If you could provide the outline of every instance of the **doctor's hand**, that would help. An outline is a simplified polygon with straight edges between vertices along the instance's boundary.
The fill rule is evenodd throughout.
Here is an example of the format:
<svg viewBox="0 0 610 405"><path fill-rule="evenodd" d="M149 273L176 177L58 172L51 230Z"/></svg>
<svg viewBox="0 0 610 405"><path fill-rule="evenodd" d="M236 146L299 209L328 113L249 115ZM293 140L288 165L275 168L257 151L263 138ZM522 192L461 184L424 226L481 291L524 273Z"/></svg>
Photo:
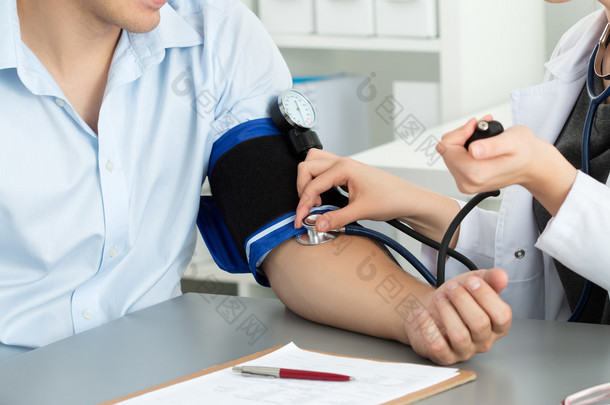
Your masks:
<svg viewBox="0 0 610 405"><path fill-rule="evenodd" d="M512 319L511 308L497 295L506 287L508 280L505 271L498 269L480 270L462 274L448 281L440 287L428 294L419 310L413 311L413 318L404 324L408 342L417 353L441 365L447 365L466 360L475 354L488 351L495 341L506 335L509 331Z"/></svg>
<svg viewBox="0 0 610 405"><path fill-rule="evenodd" d="M303 218L307 215L312 207L321 205L320 195L333 187L340 186L347 190L349 194L349 204L340 210L329 212L320 217L316 223L317 230L322 232L333 229L337 229L357 220L366 219L382 221L400 217L407 207L408 203L403 191L415 187L403 180L383 171L349 158L342 158L325 151L317 149L311 149L308 153L305 161L299 164L298 170L297 189L300 199L296 212L295 228L301 227Z"/></svg>
<svg viewBox="0 0 610 405"><path fill-rule="evenodd" d="M473 118L463 126L444 135L436 148L455 179L458 188L462 193L471 194L503 188L510 185L521 185L533 194L552 215L556 214L568 193L576 177L577 171L552 144L535 136L531 130L524 126L513 126L497 136L472 142L467 151L464 147L465 142L474 132L478 121ZM492 119L489 115L484 120Z"/></svg>

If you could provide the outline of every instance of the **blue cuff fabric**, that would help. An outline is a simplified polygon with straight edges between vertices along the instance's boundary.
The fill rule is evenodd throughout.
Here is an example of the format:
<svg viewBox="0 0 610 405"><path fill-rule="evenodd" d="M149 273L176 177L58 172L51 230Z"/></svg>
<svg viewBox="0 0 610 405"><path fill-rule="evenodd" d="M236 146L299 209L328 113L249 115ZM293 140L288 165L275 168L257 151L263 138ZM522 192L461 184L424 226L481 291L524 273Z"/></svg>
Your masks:
<svg viewBox="0 0 610 405"><path fill-rule="evenodd" d="M205 196L201 198L197 224L205 242L220 269L233 273L251 272L259 284L269 286L269 281L260 268L266 256L272 249L288 239L306 231L294 228L295 210L298 200L295 186L298 161L284 135L278 130L270 119L257 119L244 122L229 130L214 143L209 160L208 173L213 196ZM312 211L324 212L338 207L327 205Z"/></svg>
<svg viewBox="0 0 610 405"><path fill-rule="evenodd" d="M263 285L269 285L266 277L263 272L259 268L262 263L269 252L274 248L285 241L300 234L307 233L304 228L294 229L294 223L296 216L294 211L279 218L263 227L250 236L246 242L245 247L249 267L257 281ZM322 213L338 209L338 207L329 205L318 207L314 207L311 212Z"/></svg>
<svg viewBox="0 0 610 405"><path fill-rule="evenodd" d="M267 136L273 134L281 134L270 118L264 118L262 119L250 120L234 127L221 136L218 140L215 141L210 157L208 171L208 173L212 173L215 164L220 157L237 145L247 140L263 136Z"/></svg>

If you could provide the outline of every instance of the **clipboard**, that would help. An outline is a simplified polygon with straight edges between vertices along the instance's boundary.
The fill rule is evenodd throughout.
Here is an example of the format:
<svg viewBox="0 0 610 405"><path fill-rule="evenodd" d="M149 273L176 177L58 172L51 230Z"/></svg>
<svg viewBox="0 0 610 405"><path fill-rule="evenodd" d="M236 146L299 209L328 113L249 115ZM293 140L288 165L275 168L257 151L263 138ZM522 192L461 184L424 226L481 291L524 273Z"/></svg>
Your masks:
<svg viewBox="0 0 610 405"><path fill-rule="evenodd" d="M276 346L271 348L261 351L218 365L207 368L198 372L163 383L125 396L101 403L100 405L112 405L161 389L230 367L259 358L279 349L284 346ZM458 370L458 375L442 382L384 403L381 405L404 405L411 404L426 398L451 389L469 382L476 380L476 373L470 371ZM333 353L304 349L302 350L340 357L353 357ZM382 360L369 359L377 361L386 361Z"/></svg>

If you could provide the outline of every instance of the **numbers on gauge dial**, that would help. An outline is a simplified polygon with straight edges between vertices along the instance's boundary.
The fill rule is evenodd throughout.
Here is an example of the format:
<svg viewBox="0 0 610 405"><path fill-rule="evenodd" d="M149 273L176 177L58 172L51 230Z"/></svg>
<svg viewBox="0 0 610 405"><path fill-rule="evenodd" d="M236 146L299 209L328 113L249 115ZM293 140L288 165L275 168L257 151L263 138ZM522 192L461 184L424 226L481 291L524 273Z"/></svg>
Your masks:
<svg viewBox="0 0 610 405"><path fill-rule="evenodd" d="M290 91L284 94L282 102L286 115L297 125L304 128L311 128L315 125L316 117L315 111L309 100L299 93L294 91Z"/></svg>

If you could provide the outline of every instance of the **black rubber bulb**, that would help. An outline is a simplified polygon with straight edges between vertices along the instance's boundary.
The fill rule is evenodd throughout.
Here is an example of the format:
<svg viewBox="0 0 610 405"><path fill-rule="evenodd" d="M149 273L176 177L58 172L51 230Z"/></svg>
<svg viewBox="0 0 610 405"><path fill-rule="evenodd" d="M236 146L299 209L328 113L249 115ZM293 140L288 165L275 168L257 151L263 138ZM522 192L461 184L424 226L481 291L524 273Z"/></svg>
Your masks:
<svg viewBox="0 0 610 405"><path fill-rule="evenodd" d="M475 130L473 134L466 142L464 146L467 150L471 142L478 140L489 138L498 135L504 131L503 125L496 121L493 120L489 121L479 121Z"/></svg>

